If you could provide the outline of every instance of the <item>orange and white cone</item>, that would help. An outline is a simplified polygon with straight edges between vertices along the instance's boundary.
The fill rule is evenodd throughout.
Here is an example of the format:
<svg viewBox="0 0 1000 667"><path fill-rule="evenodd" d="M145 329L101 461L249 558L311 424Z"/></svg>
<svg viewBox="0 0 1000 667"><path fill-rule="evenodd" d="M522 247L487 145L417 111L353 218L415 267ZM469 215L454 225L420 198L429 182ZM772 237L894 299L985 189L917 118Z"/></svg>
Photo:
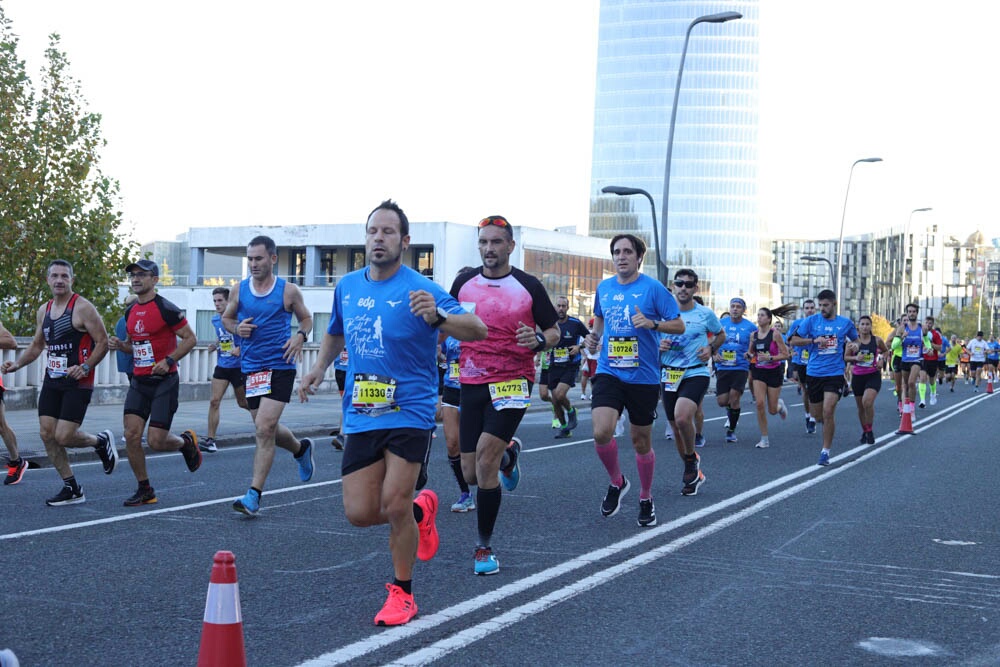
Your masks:
<svg viewBox="0 0 1000 667"><path fill-rule="evenodd" d="M987 380L986 389L986 393L991 395L994 391L993 386L993 379L992 375L990 375Z"/></svg>
<svg viewBox="0 0 1000 667"><path fill-rule="evenodd" d="M901 422L899 428L896 432L897 435L907 434L914 435L912 419L914 410L914 404L910 402L905 402L902 409Z"/></svg>
<svg viewBox="0 0 1000 667"><path fill-rule="evenodd" d="M234 554L229 551L218 551L215 555L206 602L201 642L197 667L246 667L246 660L239 593Z"/></svg>

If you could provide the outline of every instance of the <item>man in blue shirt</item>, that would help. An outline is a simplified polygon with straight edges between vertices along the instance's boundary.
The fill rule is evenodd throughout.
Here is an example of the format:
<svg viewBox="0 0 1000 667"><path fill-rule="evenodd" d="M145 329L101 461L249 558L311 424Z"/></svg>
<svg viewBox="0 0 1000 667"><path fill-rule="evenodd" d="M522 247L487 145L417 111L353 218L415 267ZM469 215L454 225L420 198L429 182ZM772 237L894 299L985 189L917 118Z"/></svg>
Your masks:
<svg viewBox="0 0 1000 667"><path fill-rule="evenodd" d="M660 387L665 414L674 433L677 450L685 466L682 478L682 495L696 495L699 487L706 479L700 468L700 457L696 452L694 419L711 379L707 363L727 341L727 331L710 308L696 303L693 298L698 288L698 276L692 269L681 269L675 273L673 288L685 332L678 334L661 334L660 348ZM708 334L713 334L712 343L708 342Z"/></svg>
<svg viewBox="0 0 1000 667"><path fill-rule="evenodd" d="M726 334L720 347L716 347L714 358L716 374L716 395L718 406L727 408L726 442L731 443L737 442L735 431L741 412L740 402L746 386L749 370L749 361L746 355L751 337L758 327L743 317L746 307L745 301L738 296L730 300L729 317L722 321L722 327Z"/></svg>
<svg viewBox="0 0 1000 667"><path fill-rule="evenodd" d="M798 392L803 396L803 404L805 415L807 434L816 434L816 422L810 411L810 406L806 384L806 365L808 361L808 347L793 347L793 354L790 364L791 375L799 386ZM814 314L816 310L814 299L807 299L803 302L802 309L803 317L793 321L788 329L786 339L795 333L797 328L805 319Z"/></svg>
<svg viewBox="0 0 1000 667"><path fill-rule="evenodd" d="M223 327L222 315L228 305L230 292L229 288L217 287L212 290L213 302L216 312L211 321L217 340L209 346L209 351L217 351L217 360L211 383L211 395L208 414L208 433L206 438L198 442L201 451L210 452L218 451L215 439L220 420L220 408L222 399L229 386L233 387L237 405L241 408L249 411L240 360L242 342Z"/></svg>
<svg viewBox="0 0 1000 667"><path fill-rule="evenodd" d="M610 484L600 510L606 518L616 514L630 485L620 470L617 443L613 435L620 414L627 409L641 488L637 523L644 527L657 525L651 492L655 462L651 433L659 392L659 333L681 334L685 331L676 301L664 285L639 271L647 248L642 240L630 234L619 234L610 243L616 274L599 283L595 297L593 328L586 338L587 348L593 353L600 349L596 374L592 382L592 421L596 453L610 476Z"/></svg>
<svg viewBox="0 0 1000 667"><path fill-rule="evenodd" d="M817 297L819 312L803 320L789 340L790 345L808 346L807 383L810 405L815 419L823 424L823 444L817 465L825 466L830 464L830 452L835 431L834 413L845 384L844 373L845 369L844 350L846 342L858 339L858 332L850 319L836 314L837 301L835 292L831 290L822 290Z"/></svg>
<svg viewBox="0 0 1000 667"><path fill-rule="evenodd" d="M404 212L392 200L383 202L370 213L366 225L367 268L349 273L337 282L329 326L323 338L317 360L300 385L299 396L304 401L323 382L326 370L346 344L349 351L343 410L343 431L346 435L342 462L344 511L350 523L360 527L389 524L389 544L394 570L394 582L386 585L389 597L375 618L375 625L404 625L418 613L412 593L413 556L425 561L435 556L439 543L435 519L439 502L435 493L425 488L413 499L419 473L429 454L438 397L437 349L439 332L462 341L487 339L487 329L478 316L467 312L446 290L403 264L400 258L409 245L409 224Z"/></svg>

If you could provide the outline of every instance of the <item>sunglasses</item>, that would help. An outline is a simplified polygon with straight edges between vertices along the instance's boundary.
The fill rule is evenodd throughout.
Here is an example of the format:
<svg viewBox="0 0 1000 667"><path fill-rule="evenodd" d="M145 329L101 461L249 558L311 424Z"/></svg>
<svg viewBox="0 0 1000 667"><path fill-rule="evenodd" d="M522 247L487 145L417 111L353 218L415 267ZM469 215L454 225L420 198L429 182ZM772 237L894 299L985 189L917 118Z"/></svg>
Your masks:
<svg viewBox="0 0 1000 667"><path fill-rule="evenodd" d="M688 281L676 279L672 282L674 286L679 288L683 287L689 289L693 289L698 283L694 281Z"/></svg>
<svg viewBox="0 0 1000 667"><path fill-rule="evenodd" d="M495 225L501 227L510 227L510 223L502 216L489 216L479 221L478 226L480 228L486 227L490 225Z"/></svg>

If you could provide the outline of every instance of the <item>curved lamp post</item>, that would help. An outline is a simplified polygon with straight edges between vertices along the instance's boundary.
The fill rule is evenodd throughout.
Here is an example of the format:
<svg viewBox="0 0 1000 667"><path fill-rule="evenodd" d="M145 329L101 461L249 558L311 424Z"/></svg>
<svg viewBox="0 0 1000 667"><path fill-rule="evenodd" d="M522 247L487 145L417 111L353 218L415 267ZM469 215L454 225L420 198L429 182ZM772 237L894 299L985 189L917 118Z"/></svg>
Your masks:
<svg viewBox="0 0 1000 667"><path fill-rule="evenodd" d="M834 275L834 268L830 260L824 257L816 256L801 256L800 259L805 262L809 263L824 262L828 265L830 272L831 279ZM839 294L838 297L839 300Z"/></svg>
<svg viewBox="0 0 1000 667"><path fill-rule="evenodd" d="M669 189L672 149L679 95L689 39L693 27L700 23L721 23L742 18L743 14L733 11L707 15L696 18L688 25L683 46L675 87L673 103L670 120L665 163L663 194L661 207L664 245L667 245L668 229L668 211ZM666 247L661 256L666 257Z"/></svg>
<svg viewBox="0 0 1000 667"><path fill-rule="evenodd" d="M619 196L642 195L647 198L651 207L652 217L652 224L656 251L655 255L656 261L657 277L658 281L665 285L667 281L667 268L662 259L659 238L657 220L654 201L651 195L643 189L620 186L606 186L601 189L602 193L619 195Z"/></svg>
<svg viewBox="0 0 1000 667"><path fill-rule="evenodd" d="M860 163L870 163L881 162L883 158L875 157L857 159L852 165L850 172L843 208L838 249L835 284L835 291L837 294L838 303L844 304L847 296L841 293L842 259L843 251L844 224L846 216L846 209L854 167Z"/></svg>
<svg viewBox="0 0 1000 667"><path fill-rule="evenodd" d="M910 213L901 240L901 258L902 267L900 279L898 312L902 315L904 304L905 285L910 281L908 279L909 275L906 269L907 251L907 246L906 239L908 236L910 225L913 215L918 212L925 212L934 210L930 207L913 209Z"/></svg>

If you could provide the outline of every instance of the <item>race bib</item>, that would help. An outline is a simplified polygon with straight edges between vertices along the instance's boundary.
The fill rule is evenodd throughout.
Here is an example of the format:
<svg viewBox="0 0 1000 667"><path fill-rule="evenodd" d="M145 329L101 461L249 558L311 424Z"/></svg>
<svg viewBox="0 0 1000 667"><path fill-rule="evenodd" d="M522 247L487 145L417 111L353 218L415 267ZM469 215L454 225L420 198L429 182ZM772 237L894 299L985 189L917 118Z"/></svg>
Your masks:
<svg viewBox="0 0 1000 667"><path fill-rule="evenodd" d="M817 345L818 350L817 354L821 355L838 354L838 349L837 342L838 340L836 336L828 335L819 338Z"/></svg>
<svg viewBox="0 0 1000 667"><path fill-rule="evenodd" d="M722 364L725 365L736 365L736 350L721 350Z"/></svg>
<svg viewBox="0 0 1000 667"><path fill-rule="evenodd" d="M769 351L761 351L756 353L756 361L757 365L770 363L772 361L772 357Z"/></svg>
<svg viewBox="0 0 1000 667"><path fill-rule="evenodd" d="M232 356L233 351L235 348L232 337L228 337L219 340L219 347L220 351L223 356Z"/></svg>
<svg viewBox="0 0 1000 667"><path fill-rule="evenodd" d="M338 359L340 364L345 365L348 363L348 352L346 346L340 353Z"/></svg>
<svg viewBox="0 0 1000 667"><path fill-rule="evenodd" d="M859 367L872 367L874 364L874 359L875 355L871 352L863 352L857 355L857 360L854 364Z"/></svg>
<svg viewBox="0 0 1000 667"><path fill-rule="evenodd" d="M676 392L678 387L682 380L686 369L666 367L661 367L661 383L665 392Z"/></svg>
<svg viewBox="0 0 1000 667"><path fill-rule="evenodd" d="M804 350L803 350L801 354L801 358L802 362L804 362L808 361L809 357L809 350L808 349Z"/></svg>
<svg viewBox="0 0 1000 667"><path fill-rule="evenodd" d="M460 367L458 361L453 361L448 364L448 379L455 382L458 382L460 378Z"/></svg>
<svg viewBox="0 0 1000 667"><path fill-rule="evenodd" d="M921 356L922 351L922 347L917 345L907 345L904 353L906 356L911 358Z"/></svg>
<svg viewBox="0 0 1000 667"><path fill-rule="evenodd" d="M68 358L65 356L47 355L46 368L47 373L50 378L61 378L67 376L68 366Z"/></svg>
<svg viewBox="0 0 1000 667"><path fill-rule="evenodd" d="M608 356L609 366L613 368L635 368L639 366L638 351L638 338L634 336L630 337L609 337L608 342Z"/></svg>
<svg viewBox="0 0 1000 667"><path fill-rule="evenodd" d="M530 397L528 383L524 378L509 381L488 383L489 390L492 404L495 410L510 409L525 409L530 406Z"/></svg>
<svg viewBox="0 0 1000 667"><path fill-rule="evenodd" d="M247 374L245 381L245 396L250 397L264 396L271 393L271 370L264 370Z"/></svg>
<svg viewBox="0 0 1000 667"><path fill-rule="evenodd" d="M141 368L151 368L156 363L154 358L152 344L148 341L143 341L139 342L133 342L133 353L134 367Z"/></svg>
<svg viewBox="0 0 1000 667"><path fill-rule="evenodd" d="M355 374L352 395L352 406L358 413L373 417L377 417L390 412L400 411L400 407L396 404L395 397L397 382L394 378L373 374L360 374Z"/></svg>
<svg viewBox="0 0 1000 667"><path fill-rule="evenodd" d="M553 363L560 364L564 364L568 362L569 358L569 348L553 348L554 358Z"/></svg>

